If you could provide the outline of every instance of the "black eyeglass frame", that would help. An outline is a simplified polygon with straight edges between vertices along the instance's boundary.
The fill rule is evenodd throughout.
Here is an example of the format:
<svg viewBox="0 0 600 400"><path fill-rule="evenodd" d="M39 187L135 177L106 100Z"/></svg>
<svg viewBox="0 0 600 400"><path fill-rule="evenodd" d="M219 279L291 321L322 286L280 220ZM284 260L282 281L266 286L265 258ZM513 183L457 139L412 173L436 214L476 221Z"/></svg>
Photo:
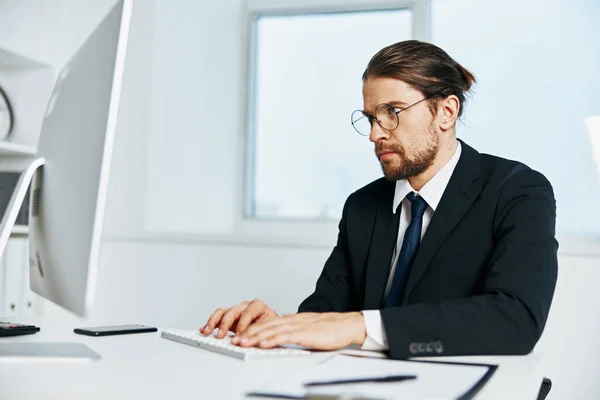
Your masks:
<svg viewBox="0 0 600 400"><path fill-rule="evenodd" d="M355 125L355 122L359 121L362 117L355 119L353 117L357 112L361 114L368 119L371 127L373 126L373 121L377 122L381 128L387 131L392 131L396 129L399 125L399 119L398 114L403 111L407 110L412 107L434 96L428 96L404 108L394 107L387 103L382 103L377 106L375 111L375 115L368 114L362 110L355 110L351 115L351 123L354 129L362 136L370 136L370 131L366 134L361 133ZM396 125L392 128L388 128L383 126L380 120L376 117L378 108L385 106L394 112L396 116Z"/></svg>

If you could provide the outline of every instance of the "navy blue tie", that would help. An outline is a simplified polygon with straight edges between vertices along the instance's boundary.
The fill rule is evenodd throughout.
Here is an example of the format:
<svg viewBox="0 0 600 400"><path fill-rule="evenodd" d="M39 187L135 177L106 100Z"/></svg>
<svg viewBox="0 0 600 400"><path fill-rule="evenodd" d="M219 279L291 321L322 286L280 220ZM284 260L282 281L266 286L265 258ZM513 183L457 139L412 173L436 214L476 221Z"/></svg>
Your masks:
<svg viewBox="0 0 600 400"><path fill-rule="evenodd" d="M411 220L405 233L389 293L384 305L385 308L398 306L401 304L407 277L420 244L422 227L422 221L423 215L428 205L423 198L416 196L411 192L406 197L411 203Z"/></svg>

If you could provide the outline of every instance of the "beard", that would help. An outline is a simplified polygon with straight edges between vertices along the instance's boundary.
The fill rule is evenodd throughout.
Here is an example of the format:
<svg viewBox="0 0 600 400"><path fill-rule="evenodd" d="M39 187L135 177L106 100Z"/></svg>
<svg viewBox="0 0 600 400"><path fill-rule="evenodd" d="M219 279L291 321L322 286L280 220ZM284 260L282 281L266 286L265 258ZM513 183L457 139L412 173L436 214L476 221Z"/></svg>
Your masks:
<svg viewBox="0 0 600 400"><path fill-rule="evenodd" d="M393 182L422 174L433 164L439 148L439 136L432 131L426 132L427 138L427 142L425 147L417 151L413 151L410 157L407 157L406 151L404 147L398 143L388 144L377 142L375 148L376 153L387 152L392 152L398 155L400 162L395 158L390 160L383 160L379 159L383 173L386 179Z"/></svg>

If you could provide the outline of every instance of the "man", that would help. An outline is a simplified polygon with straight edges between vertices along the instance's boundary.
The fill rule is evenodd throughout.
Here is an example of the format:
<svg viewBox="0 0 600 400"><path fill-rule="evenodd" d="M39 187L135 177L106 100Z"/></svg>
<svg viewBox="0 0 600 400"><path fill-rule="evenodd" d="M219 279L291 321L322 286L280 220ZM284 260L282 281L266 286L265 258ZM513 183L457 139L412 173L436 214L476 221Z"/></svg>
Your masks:
<svg viewBox="0 0 600 400"><path fill-rule="evenodd" d="M544 176L521 163L479 153L465 143L456 139L455 126L463 111L466 94L475 80L474 76L437 46L417 41L404 41L384 48L373 57L363 75L364 110L353 113L354 128L373 142L385 176L350 195L343 210L337 243L326 263L313 292L300 306L297 314L282 316L259 300L215 311L200 332L208 335L217 327L221 338L229 331L236 332L233 344L266 348L292 343L317 349L332 350L355 344L367 349L387 351L392 359L419 356L497 354L527 354L533 349L543 331L553 296L557 275L557 242L555 238L555 202L552 187ZM498 110L501 119L507 110Z"/></svg>

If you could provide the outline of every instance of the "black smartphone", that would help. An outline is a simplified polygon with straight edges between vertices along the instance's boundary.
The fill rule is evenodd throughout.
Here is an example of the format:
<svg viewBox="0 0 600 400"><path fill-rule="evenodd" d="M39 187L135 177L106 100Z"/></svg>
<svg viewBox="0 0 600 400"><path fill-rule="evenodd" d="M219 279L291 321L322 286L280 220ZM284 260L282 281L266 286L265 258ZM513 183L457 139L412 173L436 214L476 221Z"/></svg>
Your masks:
<svg viewBox="0 0 600 400"><path fill-rule="evenodd" d="M84 328L75 328L74 331L75 333L84 335L93 336L101 336L118 335L131 334L152 332L156 332L158 328L142 325L118 325L116 326L104 326Z"/></svg>

